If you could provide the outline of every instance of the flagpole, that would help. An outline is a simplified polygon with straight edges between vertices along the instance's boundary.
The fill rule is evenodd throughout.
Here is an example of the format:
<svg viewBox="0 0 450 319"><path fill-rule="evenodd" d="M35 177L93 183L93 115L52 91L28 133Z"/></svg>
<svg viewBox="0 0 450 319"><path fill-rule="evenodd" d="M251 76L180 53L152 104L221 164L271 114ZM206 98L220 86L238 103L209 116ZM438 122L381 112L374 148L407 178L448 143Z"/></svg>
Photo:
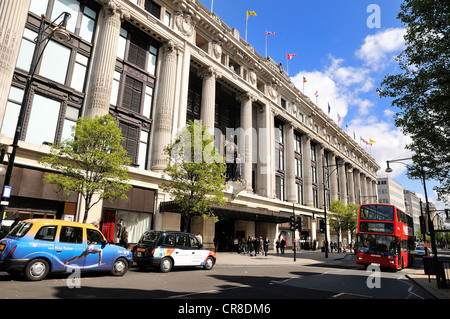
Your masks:
<svg viewBox="0 0 450 319"><path fill-rule="evenodd" d="M287 60L287 72L289 75L289 66L288 62L289 60L288 53L286 54Z"/></svg>
<svg viewBox="0 0 450 319"><path fill-rule="evenodd" d="M245 42L247 42L247 34L248 20L248 16L249 16L247 12L246 24L245 35Z"/></svg>
<svg viewBox="0 0 450 319"><path fill-rule="evenodd" d="M213 11L213 4L214 0L211 0L211 14Z"/></svg>
<svg viewBox="0 0 450 319"><path fill-rule="evenodd" d="M265 56L267 59L267 38L268 34L266 30L265 39Z"/></svg>

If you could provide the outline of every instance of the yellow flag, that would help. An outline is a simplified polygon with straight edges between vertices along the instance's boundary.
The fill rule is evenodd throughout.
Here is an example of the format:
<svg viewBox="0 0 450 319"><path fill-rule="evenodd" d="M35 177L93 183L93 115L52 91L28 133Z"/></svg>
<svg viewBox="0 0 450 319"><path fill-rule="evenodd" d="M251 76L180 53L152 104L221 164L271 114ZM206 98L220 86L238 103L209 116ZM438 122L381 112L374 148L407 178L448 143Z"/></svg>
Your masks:
<svg viewBox="0 0 450 319"><path fill-rule="evenodd" d="M370 141L370 143L375 143L377 142L371 139L369 139Z"/></svg>
<svg viewBox="0 0 450 319"><path fill-rule="evenodd" d="M256 11L247 11L247 20L250 15L257 16L255 12Z"/></svg>

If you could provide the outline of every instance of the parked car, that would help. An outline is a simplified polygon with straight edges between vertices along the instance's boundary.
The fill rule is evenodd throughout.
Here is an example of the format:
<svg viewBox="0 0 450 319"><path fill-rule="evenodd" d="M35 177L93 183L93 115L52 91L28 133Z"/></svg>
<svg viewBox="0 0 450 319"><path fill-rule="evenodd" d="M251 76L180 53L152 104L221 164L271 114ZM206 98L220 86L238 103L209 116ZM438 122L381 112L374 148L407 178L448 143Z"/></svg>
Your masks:
<svg viewBox="0 0 450 319"><path fill-rule="evenodd" d="M430 252L428 248L424 246L416 246L415 251L415 255L418 256L430 256Z"/></svg>
<svg viewBox="0 0 450 319"><path fill-rule="evenodd" d="M94 270L108 271L115 276L123 276L132 264L132 257L131 252L122 247L107 243L102 233L94 225L51 219L36 219L22 221L11 230L6 237L0 240L0 269L12 274L18 274L23 273L28 280L41 280L46 277L49 272L65 272L79 269L83 271Z"/></svg>
<svg viewBox="0 0 450 319"><path fill-rule="evenodd" d="M137 266L142 269L148 267L158 268L163 272L169 272L173 267L184 266L203 266L204 269L208 270L212 269L216 261L216 256L215 252L203 248L202 244L200 244L194 234L176 231L146 231L142 236L138 243L132 248L133 259Z"/></svg>

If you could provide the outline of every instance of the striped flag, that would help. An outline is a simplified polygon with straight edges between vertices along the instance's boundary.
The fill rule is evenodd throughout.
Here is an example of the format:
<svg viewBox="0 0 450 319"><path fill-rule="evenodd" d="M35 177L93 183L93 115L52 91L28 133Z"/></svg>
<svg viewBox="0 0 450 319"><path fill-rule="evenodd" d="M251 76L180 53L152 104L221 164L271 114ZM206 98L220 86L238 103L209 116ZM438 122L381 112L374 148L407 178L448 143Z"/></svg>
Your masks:
<svg viewBox="0 0 450 319"><path fill-rule="evenodd" d="M287 54L287 60L293 59L291 58L298 55L296 55L296 54Z"/></svg>
<svg viewBox="0 0 450 319"><path fill-rule="evenodd" d="M276 35L276 33L275 32L267 31L266 32L266 36L269 34Z"/></svg>

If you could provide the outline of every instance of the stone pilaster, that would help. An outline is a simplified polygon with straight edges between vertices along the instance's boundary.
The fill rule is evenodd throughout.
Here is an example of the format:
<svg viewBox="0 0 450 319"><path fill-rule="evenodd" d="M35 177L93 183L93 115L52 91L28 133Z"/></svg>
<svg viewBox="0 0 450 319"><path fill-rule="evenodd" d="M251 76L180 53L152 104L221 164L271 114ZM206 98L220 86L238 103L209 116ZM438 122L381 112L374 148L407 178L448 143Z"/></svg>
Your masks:
<svg viewBox="0 0 450 319"><path fill-rule="evenodd" d="M104 5L99 15L99 25L97 39L94 50L91 72L91 76L85 102L85 112L84 116L89 117L102 116L109 113L110 97L111 95L119 36L121 24L121 20L129 16L127 11L122 10L121 6L112 1L104 1Z"/></svg>
<svg viewBox="0 0 450 319"><path fill-rule="evenodd" d="M15 0L2 0L0 3L0 123L2 123L5 111L10 88L13 75L21 43L22 36L24 29L30 4L30 0L23 0L19 1Z"/></svg>
<svg viewBox="0 0 450 319"><path fill-rule="evenodd" d="M167 157L164 153L164 149L171 141L172 128L175 91L177 73L177 53L173 43L169 41L162 47L161 51L162 59L156 106L157 107L155 120L153 154L153 163L152 170L159 172L163 171L167 164Z"/></svg>

